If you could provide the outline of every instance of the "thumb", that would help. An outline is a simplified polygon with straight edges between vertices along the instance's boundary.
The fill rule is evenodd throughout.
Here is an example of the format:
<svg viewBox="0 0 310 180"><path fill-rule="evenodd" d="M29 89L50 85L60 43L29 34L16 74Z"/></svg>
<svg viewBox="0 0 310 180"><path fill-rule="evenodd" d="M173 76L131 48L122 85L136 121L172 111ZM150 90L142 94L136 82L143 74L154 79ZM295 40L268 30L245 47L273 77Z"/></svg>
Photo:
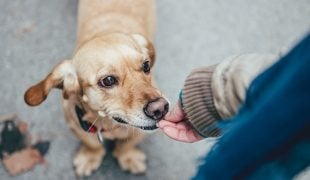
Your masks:
<svg viewBox="0 0 310 180"><path fill-rule="evenodd" d="M172 110L168 112L164 119L171 122L177 122L182 121L185 117L185 113L184 113L180 103L180 101L178 101L176 105Z"/></svg>

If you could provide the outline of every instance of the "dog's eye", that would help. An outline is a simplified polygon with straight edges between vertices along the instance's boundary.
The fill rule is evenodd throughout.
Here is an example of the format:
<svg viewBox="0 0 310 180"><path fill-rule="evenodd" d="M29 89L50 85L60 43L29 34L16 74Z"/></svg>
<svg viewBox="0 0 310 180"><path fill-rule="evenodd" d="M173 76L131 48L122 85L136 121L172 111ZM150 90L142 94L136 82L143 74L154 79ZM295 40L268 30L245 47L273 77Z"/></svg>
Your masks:
<svg viewBox="0 0 310 180"><path fill-rule="evenodd" d="M142 65L142 70L146 73L148 73L150 70L150 62L149 61L145 61Z"/></svg>
<svg viewBox="0 0 310 180"><path fill-rule="evenodd" d="M117 79L113 76L108 76L104 78L103 78L98 81L98 85L101 87L104 87L109 88L113 86L117 83Z"/></svg>

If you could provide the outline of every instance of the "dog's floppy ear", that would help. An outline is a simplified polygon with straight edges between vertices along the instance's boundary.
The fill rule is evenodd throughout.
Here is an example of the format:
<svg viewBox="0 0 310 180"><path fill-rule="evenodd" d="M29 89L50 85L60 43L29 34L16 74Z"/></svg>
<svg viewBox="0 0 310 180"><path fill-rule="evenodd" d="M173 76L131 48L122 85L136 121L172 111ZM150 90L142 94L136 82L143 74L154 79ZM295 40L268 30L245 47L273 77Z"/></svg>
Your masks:
<svg viewBox="0 0 310 180"><path fill-rule="evenodd" d="M46 78L35 85L29 88L26 92L24 96L24 99L27 104L31 106L35 106L40 104L45 100L48 95L48 94L52 88L58 88L63 89L63 94L64 98L68 98L70 94L75 93L77 93L80 89L76 72L76 71L70 60L64 60L54 68L50 74L48 74Z"/></svg>
<svg viewBox="0 0 310 180"><path fill-rule="evenodd" d="M151 65L153 65L155 61L156 56L155 55L155 49L152 43L143 36L139 34L132 34L132 37L135 41L142 49L143 53L144 53L149 56L149 57L151 60Z"/></svg>

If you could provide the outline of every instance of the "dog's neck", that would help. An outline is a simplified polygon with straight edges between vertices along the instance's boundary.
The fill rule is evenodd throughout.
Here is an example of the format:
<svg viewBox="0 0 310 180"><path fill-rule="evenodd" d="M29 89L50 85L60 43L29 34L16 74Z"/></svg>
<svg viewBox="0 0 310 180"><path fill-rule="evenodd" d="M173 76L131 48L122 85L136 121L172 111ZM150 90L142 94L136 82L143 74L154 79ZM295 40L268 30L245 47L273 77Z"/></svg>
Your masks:
<svg viewBox="0 0 310 180"><path fill-rule="evenodd" d="M83 100L81 96L76 97L76 96L69 99L71 99L73 103L72 105L73 105L76 115L78 123L84 131L91 131L95 130L108 131L115 129L117 125L113 120L106 116L102 116L98 111L94 110L86 103ZM89 126L94 125L94 128L93 128Z"/></svg>
<svg viewBox="0 0 310 180"><path fill-rule="evenodd" d="M97 128L96 126L95 126L87 120L85 119L84 118L86 112L85 112L84 108L77 105L75 107L75 112L79 122L79 124L84 131L87 132L92 133L96 133L98 129Z"/></svg>

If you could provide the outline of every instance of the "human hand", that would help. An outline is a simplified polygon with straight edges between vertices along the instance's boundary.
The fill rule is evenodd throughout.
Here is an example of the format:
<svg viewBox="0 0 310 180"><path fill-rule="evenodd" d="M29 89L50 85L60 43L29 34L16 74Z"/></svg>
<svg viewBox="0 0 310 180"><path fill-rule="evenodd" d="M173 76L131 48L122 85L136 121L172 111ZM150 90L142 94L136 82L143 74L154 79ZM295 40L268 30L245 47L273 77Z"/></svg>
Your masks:
<svg viewBox="0 0 310 180"><path fill-rule="evenodd" d="M170 111L166 115L163 120L159 121L160 122L156 125L169 137L175 140L183 142L191 143L196 142L203 139L192 127L187 120L186 116L181 107L180 101L178 101L177 105Z"/></svg>

